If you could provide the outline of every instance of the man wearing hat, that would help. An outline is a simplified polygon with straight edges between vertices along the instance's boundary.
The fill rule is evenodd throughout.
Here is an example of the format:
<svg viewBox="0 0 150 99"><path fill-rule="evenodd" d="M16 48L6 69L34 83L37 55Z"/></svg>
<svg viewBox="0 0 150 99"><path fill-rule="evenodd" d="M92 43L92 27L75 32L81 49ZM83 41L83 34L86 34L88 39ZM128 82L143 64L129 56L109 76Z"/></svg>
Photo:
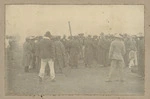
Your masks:
<svg viewBox="0 0 150 99"><path fill-rule="evenodd" d="M54 61L55 57L54 59L55 54L54 45L51 39L52 36L51 35L49 31L47 32L46 32L43 38L43 39L40 40L38 46L38 50L39 56L41 60L41 65L39 74L39 78L40 82L43 80L45 72L45 68L48 63L50 70L50 77L52 82L55 81L55 76L54 65Z"/></svg>
<svg viewBox="0 0 150 99"><path fill-rule="evenodd" d="M120 77L119 81L123 81L123 71L124 61L123 57L125 53L125 46L121 36L119 34L115 35L115 39L116 40L112 41L109 52L109 58L111 61L111 65L109 74L108 78L109 79L105 81L110 82L112 79L112 75L114 72L115 71L118 69L119 74L118 74Z"/></svg>

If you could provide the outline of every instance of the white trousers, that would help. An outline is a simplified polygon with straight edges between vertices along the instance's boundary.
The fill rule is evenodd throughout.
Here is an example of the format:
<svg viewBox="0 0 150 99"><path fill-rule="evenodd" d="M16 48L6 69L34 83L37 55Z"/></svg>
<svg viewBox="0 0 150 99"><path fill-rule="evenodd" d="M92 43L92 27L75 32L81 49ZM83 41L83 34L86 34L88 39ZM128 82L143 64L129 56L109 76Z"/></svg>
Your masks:
<svg viewBox="0 0 150 99"><path fill-rule="evenodd" d="M55 77L54 65L54 61L51 59L41 59L41 65L39 75L43 80L45 73L45 68L47 64L48 63L50 70L50 75L51 79L54 79Z"/></svg>

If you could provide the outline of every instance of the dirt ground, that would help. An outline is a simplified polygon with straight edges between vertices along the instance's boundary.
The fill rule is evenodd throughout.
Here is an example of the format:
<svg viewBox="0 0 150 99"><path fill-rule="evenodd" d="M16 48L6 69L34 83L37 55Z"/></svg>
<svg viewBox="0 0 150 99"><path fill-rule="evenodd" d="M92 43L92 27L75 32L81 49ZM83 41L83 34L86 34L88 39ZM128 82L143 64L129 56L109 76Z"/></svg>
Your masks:
<svg viewBox="0 0 150 99"><path fill-rule="evenodd" d="M124 77L125 81L124 82L120 82L116 81L117 76L116 78L115 76L113 82L104 82L107 78L110 67L102 67L96 64L95 64L90 68L85 68L83 64L81 63L79 64L79 68L75 69L71 69L71 71L66 76L63 74L56 74L56 82L51 82L49 76L45 76L45 78L43 82L39 84L38 73L32 71L28 73L24 73L24 68L21 64L21 56L19 56L19 52L16 56L17 61L11 63L11 66L8 62L7 64L6 71L6 94L9 95L58 95L87 95L85 94L98 95L104 94L111 95L143 95L144 93L144 80L132 73L130 71L128 68L124 68Z"/></svg>

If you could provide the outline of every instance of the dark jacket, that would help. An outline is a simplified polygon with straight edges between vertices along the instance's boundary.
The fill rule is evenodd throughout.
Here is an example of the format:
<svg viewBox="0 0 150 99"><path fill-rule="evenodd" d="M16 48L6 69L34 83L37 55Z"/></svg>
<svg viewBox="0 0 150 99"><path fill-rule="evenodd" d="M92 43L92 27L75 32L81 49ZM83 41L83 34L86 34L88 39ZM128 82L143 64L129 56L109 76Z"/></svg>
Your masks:
<svg viewBox="0 0 150 99"><path fill-rule="evenodd" d="M39 41L38 46L38 52L37 52L39 56L41 59L45 59L52 58L53 59L55 55L55 52L54 45L53 41L46 37L43 38L43 39Z"/></svg>

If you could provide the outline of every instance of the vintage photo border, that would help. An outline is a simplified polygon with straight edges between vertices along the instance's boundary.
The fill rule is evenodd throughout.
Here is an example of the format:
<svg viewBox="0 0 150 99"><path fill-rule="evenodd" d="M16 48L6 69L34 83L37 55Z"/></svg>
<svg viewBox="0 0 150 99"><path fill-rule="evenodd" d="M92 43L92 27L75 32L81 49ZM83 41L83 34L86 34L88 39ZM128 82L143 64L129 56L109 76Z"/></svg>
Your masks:
<svg viewBox="0 0 150 99"><path fill-rule="evenodd" d="M15 98L21 99L19 98L26 99L30 99L34 98L39 99L56 98L54 99L61 98L65 98L63 99L70 98L74 98L74 99L79 98L83 98L90 99L88 98L106 99L150 99L150 79L149 75L150 75L149 69L150 71L150 66L147 64L150 64L149 58L150 56L150 49L149 42L150 32L149 34L150 28L149 18L150 16L150 7L149 5L150 1L148 0L106 0L108 1L104 0L67 0L0 0L0 41L1 45L0 52L0 67L1 65L0 74L0 95L0 99L10 99L8 98L17 99ZM48 96L10 96L6 96L5 91L6 84L5 80L6 78L5 74L6 70L5 65L5 52L4 45L5 27L5 5L26 5L24 4L33 5L31 4L36 5L144 5L144 20L145 46L145 95L143 96L114 96L110 96L106 94L102 95L70 95L72 96L67 95L63 96L64 95Z"/></svg>

